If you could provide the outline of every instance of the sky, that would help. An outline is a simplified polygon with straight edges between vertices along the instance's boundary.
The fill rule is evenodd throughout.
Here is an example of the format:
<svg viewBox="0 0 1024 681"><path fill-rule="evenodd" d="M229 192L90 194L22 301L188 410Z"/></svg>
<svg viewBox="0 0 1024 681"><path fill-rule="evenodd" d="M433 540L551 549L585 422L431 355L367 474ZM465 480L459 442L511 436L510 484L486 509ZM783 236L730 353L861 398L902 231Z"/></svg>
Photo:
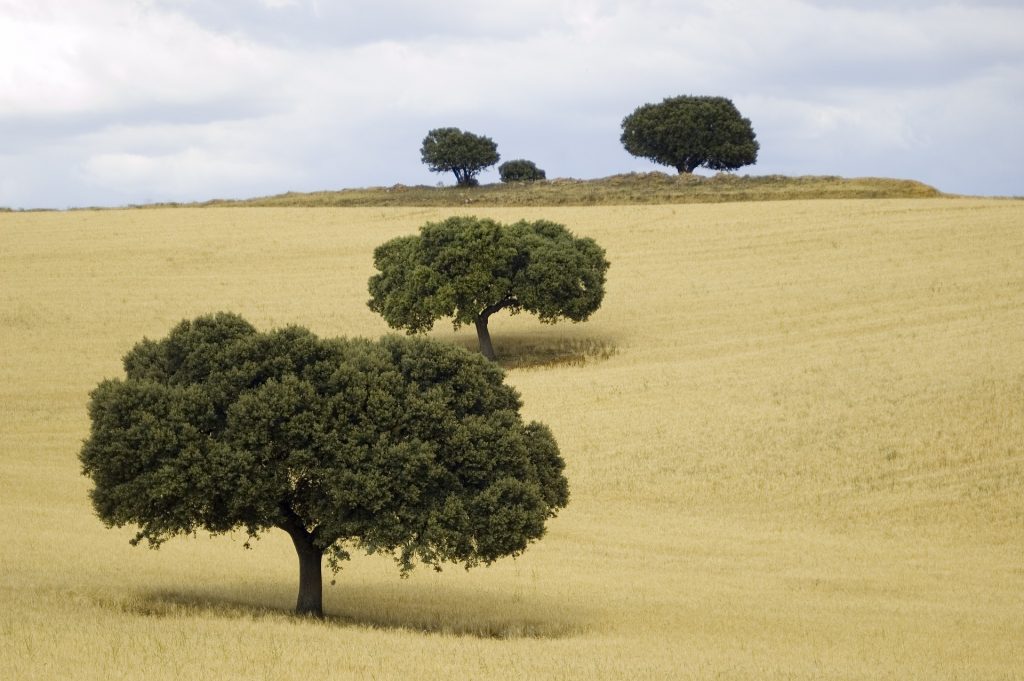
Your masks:
<svg viewBox="0 0 1024 681"><path fill-rule="evenodd" d="M627 154L619 141L622 119L640 105L679 95L727 96L752 123L760 145L758 161L738 174L877 176L920 180L948 193L1024 196L1024 0L514 0L510 2L389 0L0 0L0 206L18 209L116 206L169 201L185 202L370 186L454 184L454 175L431 173L419 158L423 137L434 127L456 127L494 139L503 160L531 159L551 177L594 178L629 172L676 171ZM499 181L493 167L478 177L484 183Z"/></svg>

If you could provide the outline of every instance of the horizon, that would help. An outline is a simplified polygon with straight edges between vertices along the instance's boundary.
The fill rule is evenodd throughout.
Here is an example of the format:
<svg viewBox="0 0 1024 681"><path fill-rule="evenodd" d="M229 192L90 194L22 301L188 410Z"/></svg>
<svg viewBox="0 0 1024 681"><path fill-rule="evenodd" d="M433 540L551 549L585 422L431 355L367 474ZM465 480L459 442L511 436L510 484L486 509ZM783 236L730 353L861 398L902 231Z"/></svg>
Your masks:
<svg viewBox="0 0 1024 681"><path fill-rule="evenodd" d="M320 203L303 204L301 198L325 194L364 193L387 193L396 189L421 191L450 190L469 192L490 188L498 189L514 187L521 184L598 184L628 178L643 178L660 175L670 179L680 177L676 173L655 169L648 171L633 171L596 178L555 177L521 183L490 182L468 187L442 183L410 185L401 183L361 187L345 187L304 191L287 191L251 197L213 198L194 201L168 201L105 206L95 205L70 206L65 208L30 207L24 208L0 207L0 212L56 212L102 210L125 210L155 208L189 208L246 206L253 202L299 197L296 204L279 204L313 208L332 207L350 207L344 204ZM870 194L880 189L864 190L868 194L856 195L832 194L826 189L805 192L807 196L792 196L784 187L778 197L773 197L770 188L767 196L760 195L756 198L746 198L741 193L725 202L753 202L769 200L863 199L946 198L970 198L1008 200L1022 200L1024 196L1006 195L975 195L946 193L934 187L910 178L890 178L873 176L847 177L832 175L763 175L723 171L712 173L700 174L695 172L690 176L714 183L717 176L729 176L739 181L783 178L799 186L806 180L837 181L854 185L863 181L875 181L894 184L885 195ZM721 202L705 200L696 194L682 200L666 199L663 203L677 205L688 205ZM934 196L906 191L899 186L908 183L937 192ZM399 208L420 205L416 203L370 203L350 206L374 206ZM566 206L609 205L605 201L555 203ZM657 205L650 202L637 200L625 200L625 205ZM724 196L736 184L728 183L722 188ZM482 208L501 206L500 203L481 203ZM522 204L526 206L541 206L549 204L541 202ZM422 205L435 207L447 205L443 203L428 203ZM484 197L494 198L494 193L485 193ZM857 192L857 188L850 186L848 192ZM614 205L624 205L615 200Z"/></svg>

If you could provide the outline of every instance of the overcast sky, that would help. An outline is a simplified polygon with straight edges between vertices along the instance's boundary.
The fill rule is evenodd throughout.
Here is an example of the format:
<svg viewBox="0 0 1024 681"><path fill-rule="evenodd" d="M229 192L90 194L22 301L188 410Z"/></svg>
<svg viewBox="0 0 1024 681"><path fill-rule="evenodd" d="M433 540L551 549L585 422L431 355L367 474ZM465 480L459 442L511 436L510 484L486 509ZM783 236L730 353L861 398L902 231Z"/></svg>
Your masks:
<svg viewBox="0 0 1024 681"><path fill-rule="evenodd" d="M619 142L622 118L640 105L683 94L728 96L752 123L761 146L757 163L738 172L753 174L876 176L918 179L947 192L1024 196L1024 0L848 0L511 0L507 2L390 0L0 0L0 206L58 208L247 197L286 192L400 184L453 184L453 176L430 173L420 160L419 145L430 128L454 126L493 138L503 159L528 158L554 177L591 178L632 171L671 170L628 155ZM481 182L498 181L494 169L481 175Z"/></svg>

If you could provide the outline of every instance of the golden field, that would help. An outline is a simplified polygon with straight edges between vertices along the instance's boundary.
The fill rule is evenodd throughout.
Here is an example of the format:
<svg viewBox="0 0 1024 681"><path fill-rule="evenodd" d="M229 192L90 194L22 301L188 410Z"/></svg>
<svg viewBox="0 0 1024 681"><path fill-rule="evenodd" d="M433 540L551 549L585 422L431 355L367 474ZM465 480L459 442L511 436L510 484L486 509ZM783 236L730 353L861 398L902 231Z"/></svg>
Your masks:
<svg viewBox="0 0 1024 681"><path fill-rule="evenodd" d="M1024 278L1024 201L941 198L559 208L200 208L0 214L0 679L1014 679L1024 677ZM379 336L389 329L365 304L375 245L458 211L512 221L551 218L605 246L612 264L604 306L588 323L546 326L527 315L491 319L492 339L525 403L524 416L550 424L566 460L572 498L544 538L519 558L476 570L416 571L404 581L389 558L356 556L325 590L325 622L290 617L297 586L297 559L285 533L269 533L246 552L242 536L177 538L158 551L129 547L132 529L108 530L93 516L76 456L88 429L86 395L102 378L120 375L120 357L143 336L162 337L181 319L216 310L237 311L261 328L300 323L323 335ZM473 348L474 333L440 321L432 335Z"/></svg>

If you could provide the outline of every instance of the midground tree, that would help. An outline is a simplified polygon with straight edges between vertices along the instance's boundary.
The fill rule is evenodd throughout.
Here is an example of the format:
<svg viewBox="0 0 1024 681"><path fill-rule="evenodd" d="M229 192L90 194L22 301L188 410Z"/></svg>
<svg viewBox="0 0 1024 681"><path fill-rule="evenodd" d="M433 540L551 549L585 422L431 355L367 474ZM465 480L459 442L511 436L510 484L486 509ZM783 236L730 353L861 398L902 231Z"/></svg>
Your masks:
<svg viewBox="0 0 1024 681"><path fill-rule="evenodd" d="M563 225L544 220L504 225L489 219L459 216L422 226L418 235L397 237L375 248L374 261L378 272L369 279L369 307L383 316L389 325L413 333L428 331L441 317L451 317L455 328L472 323L476 328L480 352L490 360L496 357L489 333L488 319L502 309L514 314L525 311L536 314L542 322L553 323L561 319L584 321L598 309L603 299L606 273L609 266L604 250L593 239L576 237Z"/></svg>
<svg viewBox="0 0 1024 681"><path fill-rule="evenodd" d="M500 159L496 144L490 138L452 127L432 129L423 140L421 151L422 161L434 172L454 172L458 186L468 187L477 185L476 175L484 169L497 163Z"/></svg>
<svg viewBox="0 0 1024 681"><path fill-rule="evenodd" d="M425 339L392 336L377 340L320 338L300 326L260 332L236 314L221 313L179 323L163 340L139 342L124 358L125 378L105 380L90 395L91 432L80 453L83 471L95 483L90 495L97 514L109 526L138 525L132 544L146 541L154 549L173 536L204 530L214 534L242 530L251 538L275 527L289 534L299 558L298 613L322 616L322 562L337 570L353 549L393 554L404 575L417 561L439 569L447 561L472 566L519 554L545 531L545 522L568 502L568 488L557 444L545 425L521 421L519 395L503 382L503 370L472 352Z"/></svg>
<svg viewBox="0 0 1024 681"><path fill-rule="evenodd" d="M675 168L682 174L690 174L699 166L713 170L733 170L756 162L759 145L749 119L742 117L731 100L723 97L701 96L681 96L664 99L661 103L642 105L623 119L621 141L630 154Z"/></svg>

